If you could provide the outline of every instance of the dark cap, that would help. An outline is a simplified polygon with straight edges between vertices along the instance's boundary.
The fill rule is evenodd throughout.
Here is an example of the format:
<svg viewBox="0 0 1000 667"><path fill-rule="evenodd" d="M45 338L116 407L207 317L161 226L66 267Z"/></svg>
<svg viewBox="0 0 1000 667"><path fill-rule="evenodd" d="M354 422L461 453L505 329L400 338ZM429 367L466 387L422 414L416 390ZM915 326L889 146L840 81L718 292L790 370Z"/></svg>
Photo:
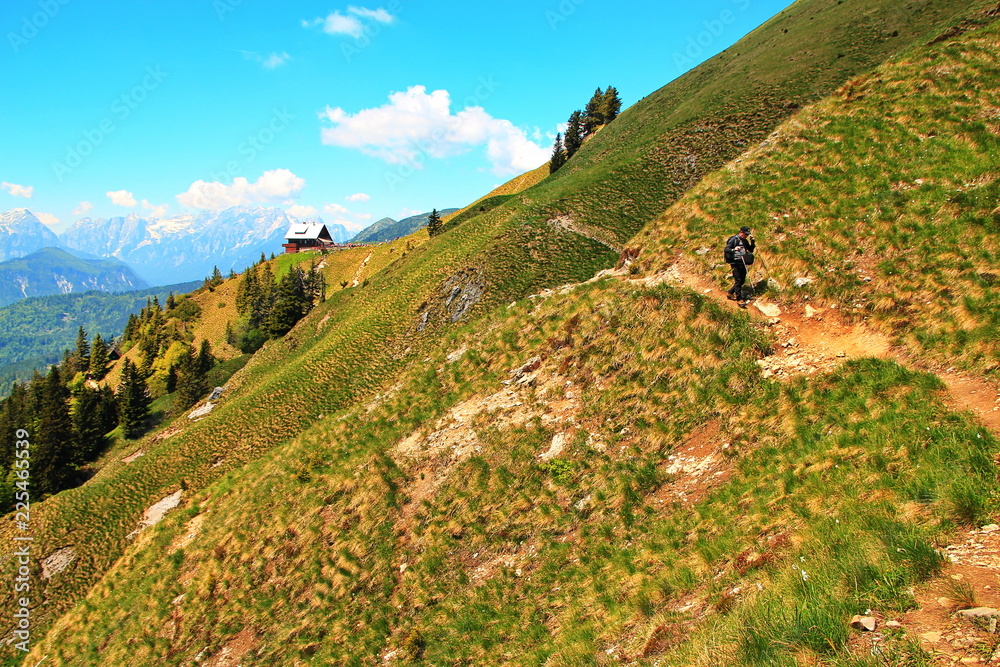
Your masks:
<svg viewBox="0 0 1000 667"><path fill-rule="evenodd" d="M747 226L743 226L740 228L740 232L750 233L751 232L751 228Z"/></svg>

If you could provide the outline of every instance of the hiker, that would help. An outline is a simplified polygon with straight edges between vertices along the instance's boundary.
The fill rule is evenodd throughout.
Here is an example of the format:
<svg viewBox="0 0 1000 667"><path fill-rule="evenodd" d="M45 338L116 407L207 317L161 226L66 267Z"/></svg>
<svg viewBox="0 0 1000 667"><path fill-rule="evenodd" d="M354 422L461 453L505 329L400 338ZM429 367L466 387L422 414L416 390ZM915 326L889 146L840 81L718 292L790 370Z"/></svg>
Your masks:
<svg viewBox="0 0 1000 667"><path fill-rule="evenodd" d="M742 290L747 274L747 266L753 263L753 253L755 249L755 238L750 234L751 230L749 226L743 226L738 233L729 238L726 244L724 255L725 260L732 268L734 284L727 294L729 300L743 301Z"/></svg>

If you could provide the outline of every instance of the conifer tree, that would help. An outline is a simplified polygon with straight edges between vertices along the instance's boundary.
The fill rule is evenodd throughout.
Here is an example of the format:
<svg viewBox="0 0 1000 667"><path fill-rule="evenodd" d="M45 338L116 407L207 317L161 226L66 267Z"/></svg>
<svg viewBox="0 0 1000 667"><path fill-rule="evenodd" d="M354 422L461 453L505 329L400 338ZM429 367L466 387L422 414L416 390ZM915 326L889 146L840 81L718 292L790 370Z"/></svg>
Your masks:
<svg viewBox="0 0 1000 667"><path fill-rule="evenodd" d="M119 410L119 421L126 438L135 438L142 434L145 421L148 417L151 400L145 380L130 359L126 358L123 364L121 382L118 389L117 398Z"/></svg>
<svg viewBox="0 0 1000 667"><path fill-rule="evenodd" d="M203 339L200 345L196 363L199 374L203 376L215 365L216 361L211 351L211 346L208 339Z"/></svg>
<svg viewBox="0 0 1000 667"><path fill-rule="evenodd" d="M597 88L591 99L588 102L584 110L582 121L584 136L591 134L598 126L603 124L603 117L601 111L601 106L603 102L604 93L601 88Z"/></svg>
<svg viewBox="0 0 1000 667"><path fill-rule="evenodd" d="M175 407L180 410L185 410L198 402L207 390L204 373L200 371L197 359L192 348L188 347L178 360L176 374L177 378L176 382L177 386L175 402Z"/></svg>
<svg viewBox="0 0 1000 667"><path fill-rule="evenodd" d="M95 390L83 385L76 399L72 414L73 437L74 443L73 462L79 465L94 460L106 445L106 435L115 425L116 421L114 396L107 387Z"/></svg>
<svg viewBox="0 0 1000 667"><path fill-rule="evenodd" d="M72 472L73 444L73 433L68 401L70 396L69 391L63 383L57 368L52 367L42 383L37 427L33 438L32 473L31 478L32 484L38 494L57 492L66 487Z"/></svg>
<svg viewBox="0 0 1000 667"><path fill-rule="evenodd" d="M550 174L554 173L565 163L567 158L565 149L563 145L562 137L561 133L557 133L557 135L549 165Z"/></svg>
<svg viewBox="0 0 1000 667"><path fill-rule="evenodd" d="M109 354L108 346L100 335L96 334L93 340L89 364L88 373L91 379L98 381L102 380L108 372Z"/></svg>
<svg viewBox="0 0 1000 667"><path fill-rule="evenodd" d="M614 86L610 86L604 91L599 108L603 125L613 121L619 115L621 107L621 101L617 90Z"/></svg>
<svg viewBox="0 0 1000 667"><path fill-rule="evenodd" d="M438 235L441 231L442 223L440 215L437 212L435 207L430 215L427 226L429 235L432 237Z"/></svg>
<svg viewBox="0 0 1000 667"><path fill-rule="evenodd" d="M166 310L173 310L176 306L176 299L174 293L170 290L166 303Z"/></svg>
<svg viewBox="0 0 1000 667"><path fill-rule="evenodd" d="M266 324L267 332L272 336L277 337L286 334L308 311L312 303L305 292L304 273L299 267L293 267L282 279L277 288L272 309Z"/></svg>
<svg viewBox="0 0 1000 667"><path fill-rule="evenodd" d="M75 365L74 372L84 372L88 369L90 361L91 349L84 327L79 326L75 349L75 358L74 356Z"/></svg>
<svg viewBox="0 0 1000 667"><path fill-rule="evenodd" d="M582 144L584 135L582 121L582 112L578 111L574 111L569 117L567 129L563 139L567 161L575 154Z"/></svg>

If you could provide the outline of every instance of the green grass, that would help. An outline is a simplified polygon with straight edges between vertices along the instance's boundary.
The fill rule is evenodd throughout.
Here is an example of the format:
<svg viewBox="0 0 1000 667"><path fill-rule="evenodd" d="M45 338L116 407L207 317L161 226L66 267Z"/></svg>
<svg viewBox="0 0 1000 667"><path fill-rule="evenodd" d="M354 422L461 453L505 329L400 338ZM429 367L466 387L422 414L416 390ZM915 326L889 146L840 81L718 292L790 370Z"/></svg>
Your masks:
<svg viewBox="0 0 1000 667"><path fill-rule="evenodd" d="M308 653L315 664L359 664L393 649L421 664L599 664L617 650L647 664L795 664L802 652L848 665L846 618L870 608L892 615L912 606L911 587L942 567L934 543L965 519L948 500L954 487L970 482L980 489L980 503L995 512L997 499L989 494L999 443L968 417L946 409L939 380L885 361L858 360L825 377L782 385L760 379L754 359L770 342L763 328L699 295L662 287L649 290L609 281L497 309L484 321L450 332L425 361L414 361L378 400L331 415L296 439L210 485L146 536L36 650L58 664L84 664L96 644L107 662L187 664L203 649L212 655L247 626L261 637L242 664L288 664ZM501 413L471 418L479 450L450 464L448 455L413 461L392 448L410 432L430 433L437 419L468 399L501 391L508 371L535 354L542 357L541 377L555 373L581 401L574 421L547 426L548 384L520 390L520 400L538 415L518 425ZM718 423L737 473L689 508L662 496L669 457L692 431ZM581 429L559 457L544 465L538 459L558 429ZM181 550L171 546L198 514L206 515L201 533ZM687 640L667 650L653 636L667 638L682 626ZM435 493L413 499L427 475L436 481ZM890 640L887 655L907 655L912 646ZM445 357L464 346L467 353L450 363ZM174 617L185 621L167 633Z"/></svg>
<svg viewBox="0 0 1000 667"><path fill-rule="evenodd" d="M868 318L917 353L991 374L1000 368L998 284L992 241L1000 227L996 206L1000 198L1000 141L995 110L1000 107L1000 63L994 45L1000 29L994 24L933 46L917 49L876 72L850 81L832 98L801 112L744 160L714 174L641 234L648 270L658 270L678 251L688 253L722 284L727 280L725 266L720 267L720 243L743 223L753 226L767 267L755 265L755 276L772 278L772 294L789 303L809 297L857 320ZM698 247L715 248L706 255L693 254ZM808 286L794 287L798 278L810 278Z"/></svg>
<svg viewBox="0 0 1000 667"><path fill-rule="evenodd" d="M371 663L386 649L435 664L574 664L607 661L610 649L637 655L660 626L694 622L678 610L684 595L706 600L735 620L750 603L722 588L740 577L712 579L734 555L781 531L789 537L753 575L803 608L793 648L839 655L843 637L802 624L840 614L847 577L824 579L819 591L795 589L793 558L807 557L835 572L844 551L827 551L811 527L825 513L816 504L831 497L848 504L857 496L829 491L869 484L882 493L840 508L858 530L854 570L892 568L889 584L868 580L850 600L876 600L892 609L907 604L901 589L933 570L927 540L994 507L994 498L960 489L960 481L983 476L982 458L995 454L996 442L985 435L972 459L959 446L976 426L944 409L930 380L886 363L849 369L821 384L780 386L761 380L754 359L772 344L763 332L700 295L601 283L545 300L518 300L540 289L586 279L618 257L603 244L548 225L560 213L623 242L702 176L766 134L797 105L833 90L842 77L862 71L948 23L964 2L919 3L905 16L881 1L836 4L814 0L797 4L756 35L696 71L649 97L598 133L559 174L421 244L409 239L340 256L327 275L358 277L358 286L336 290L286 337L270 342L232 379L225 399L211 415L164 440L144 440L145 455L130 464L111 464L88 483L33 507L38 554L73 545L79 557L45 589L46 601L32 617L36 637L53 630L29 658L63 664L185 664L213 653L246 627L261 637L244 664ZM420 479L437 469L392 456L392 445L417 430L426 434L448 409L479 394L497 393L508 372L536 353L565 384L526 397L539 413L523 423L475 417L478 452L445 466L434 493L412 504ZM690 432L715 425L729 436L740 474L687 512L655 496L668 481L666 458ZM754 87L736 65L765 73L770 53L788 57L809 34L818 55L850 46L853 54L833 68L803 57L770 87ZM543 419L548 400L581 401L561 463L542 466L537 458L564 424ZM146 507L179 488L185 490L185 509L132 542L128 537ZM455 282L485 293L461 323L452 324L450 294ZM859 25L864 10L886 17L898 36L873 40ZM196 508L205 514L204 532L182 550L170 546ZM233 302L223 285L201 307L216 329ZM734 651L740 645L738 627L721 623L703 631L724 633ZM697 153L696 167L676 174L678 158ZM901 515L895 501L914 503L914 515ZM445 356L464 345L469 351L453 363ZM862 453L825 454L833 444ZM894 399L920 391L922 404ZM732 501L748 505L734 522ZM710 94L720 84L731 94Z"/></svg>

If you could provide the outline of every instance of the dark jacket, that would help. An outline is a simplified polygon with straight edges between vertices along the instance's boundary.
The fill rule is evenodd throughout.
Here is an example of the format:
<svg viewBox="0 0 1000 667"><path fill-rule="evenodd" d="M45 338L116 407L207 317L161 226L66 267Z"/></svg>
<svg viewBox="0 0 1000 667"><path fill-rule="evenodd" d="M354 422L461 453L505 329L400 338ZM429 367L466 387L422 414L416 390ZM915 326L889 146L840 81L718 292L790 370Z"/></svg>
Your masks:
<svg viewBox="0 0 1000 667"><path fill-rule="evenodd" d="M744 262L740 259L740 255L744 253L753 253L755 249L755 243L750 237L743 239L738 233L729 238L726 244L724 255L725 261L730 264L741 264Z"/></svg>

